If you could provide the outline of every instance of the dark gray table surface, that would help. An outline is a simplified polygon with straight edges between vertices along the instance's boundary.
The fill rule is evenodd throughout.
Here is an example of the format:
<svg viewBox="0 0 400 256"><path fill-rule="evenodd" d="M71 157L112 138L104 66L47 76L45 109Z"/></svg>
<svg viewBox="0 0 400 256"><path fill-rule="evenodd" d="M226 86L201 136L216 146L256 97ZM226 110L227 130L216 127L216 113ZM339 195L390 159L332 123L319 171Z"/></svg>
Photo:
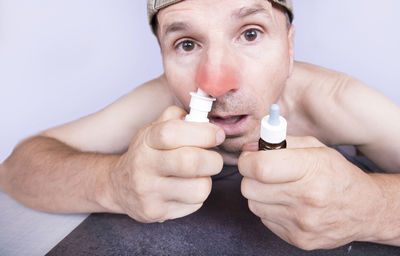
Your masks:
<svg viewBox="0 0 400 256"><path fill-rule="evenodd" d="M225 166L223 172L214 178L212 192L201 209L193 214L179 219L167 221L163 223L145 224L139 223L124 215L110 214L92 214L63 240L47 254L50 255L272 255L276 256L285 255L316 255L320 256L337 255L383 256L400 255L400 248L371 243L354 242L336 249L326 250L304 251L293 246L282 240L270 231L261 223L260 219L249 211L247 201L240 193L240 185L241 177L236 167ZM366 170L374 167L362 159L348 158L354 163Z"/></svg>

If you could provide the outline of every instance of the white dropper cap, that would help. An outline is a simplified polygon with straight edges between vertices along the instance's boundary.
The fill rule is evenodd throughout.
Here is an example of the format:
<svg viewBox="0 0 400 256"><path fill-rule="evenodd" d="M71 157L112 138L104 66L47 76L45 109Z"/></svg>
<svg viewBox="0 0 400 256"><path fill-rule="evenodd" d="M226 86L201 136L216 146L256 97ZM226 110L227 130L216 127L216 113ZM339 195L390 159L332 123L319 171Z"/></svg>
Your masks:
<svg viewBox="0 0 400 256"><path fill-rule="evenodd" d="M209 96L209 95L199 88L198 88L197 92L190 92L191 97L190 104L190 110L189 114L185 116L185 121L198 122L209 122L209 119L207 118L208 114L211 110L213 102L213 101L217 100L214 98Z"/></svg>
<svg viewBox="0 0 400 256"><path fill-rule="evenodd" d="M266 116L262 119L261 124L260 135L262 140L268 143L273 144L278 144L282 142L286 139L287 125L287 121L281 116L280 115L280 109L278 105L277 104L273 104L270 108L270 114Z"/></svg>

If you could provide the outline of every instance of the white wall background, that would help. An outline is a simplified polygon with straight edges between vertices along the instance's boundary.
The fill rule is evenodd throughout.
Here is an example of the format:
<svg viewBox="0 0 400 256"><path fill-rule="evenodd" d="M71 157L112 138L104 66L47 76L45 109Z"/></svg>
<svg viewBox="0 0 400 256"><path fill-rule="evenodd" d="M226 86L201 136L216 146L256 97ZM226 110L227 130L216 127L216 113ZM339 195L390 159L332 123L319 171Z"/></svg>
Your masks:
<svg viewBox="0 0 400 256"><path fill-rule="evenodd" d="M0 0L0 162L4 160L11 152L16 143L26 137L49 127L67 122L101 109L138 85L162 73L161 61L157 43L147 25L145 0ZM345 72L361 80L382 92L400 105L400 80L399 76L400 42L399 28L400 22L395 14L400 10L400 1L396 0L294 0L297 30L296 49L296 58Z"/></svg>

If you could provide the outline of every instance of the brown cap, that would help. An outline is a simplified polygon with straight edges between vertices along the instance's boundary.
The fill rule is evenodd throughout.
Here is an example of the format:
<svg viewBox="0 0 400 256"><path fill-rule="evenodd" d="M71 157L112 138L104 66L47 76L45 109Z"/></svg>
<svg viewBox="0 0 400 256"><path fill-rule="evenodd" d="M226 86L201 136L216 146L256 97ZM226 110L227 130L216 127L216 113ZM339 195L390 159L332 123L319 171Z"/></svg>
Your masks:
<svg viewBox="0 0 400 256"><path fill-rule="evenodd" d="M179 2L184 1L185 0L148 0L147 3L148 15L149 23L151 24L153 18L157 13L160 10L168 6ZM294 17L293 12L293 8L292 1L290 0L270 0L270 1L279 5L283 7L287 12L289 16L290 22L292 22Z"/></svg>

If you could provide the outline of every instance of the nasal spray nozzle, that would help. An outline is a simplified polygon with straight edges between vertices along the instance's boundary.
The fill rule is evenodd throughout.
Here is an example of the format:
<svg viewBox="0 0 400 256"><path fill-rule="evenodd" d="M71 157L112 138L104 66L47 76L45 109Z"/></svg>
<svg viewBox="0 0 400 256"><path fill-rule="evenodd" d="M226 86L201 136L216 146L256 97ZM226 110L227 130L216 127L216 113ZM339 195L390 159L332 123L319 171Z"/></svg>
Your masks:
<svg viewBox="0 0 400 256"><path fill-rule="evenodd" d="M286 148L286 142L287 122L280 114L280 109L277 104L273 104L270 108L270 113L262 119L261 124L259 146L259 150L270 150L275 149Z"/></svg>
<svg viewBox="0 0 400 256"><path fill-rule="evenodd" d="M209 119L207 118L208 114L211 110L213 102L213 101L217 100L214 98L209 96L209 95L199 88L198 88L197 92L190 92L191 98L189 106L190 106L190 110L189 114L186 115L185 120L185 121L196 122L209 122Z"/></svg>

